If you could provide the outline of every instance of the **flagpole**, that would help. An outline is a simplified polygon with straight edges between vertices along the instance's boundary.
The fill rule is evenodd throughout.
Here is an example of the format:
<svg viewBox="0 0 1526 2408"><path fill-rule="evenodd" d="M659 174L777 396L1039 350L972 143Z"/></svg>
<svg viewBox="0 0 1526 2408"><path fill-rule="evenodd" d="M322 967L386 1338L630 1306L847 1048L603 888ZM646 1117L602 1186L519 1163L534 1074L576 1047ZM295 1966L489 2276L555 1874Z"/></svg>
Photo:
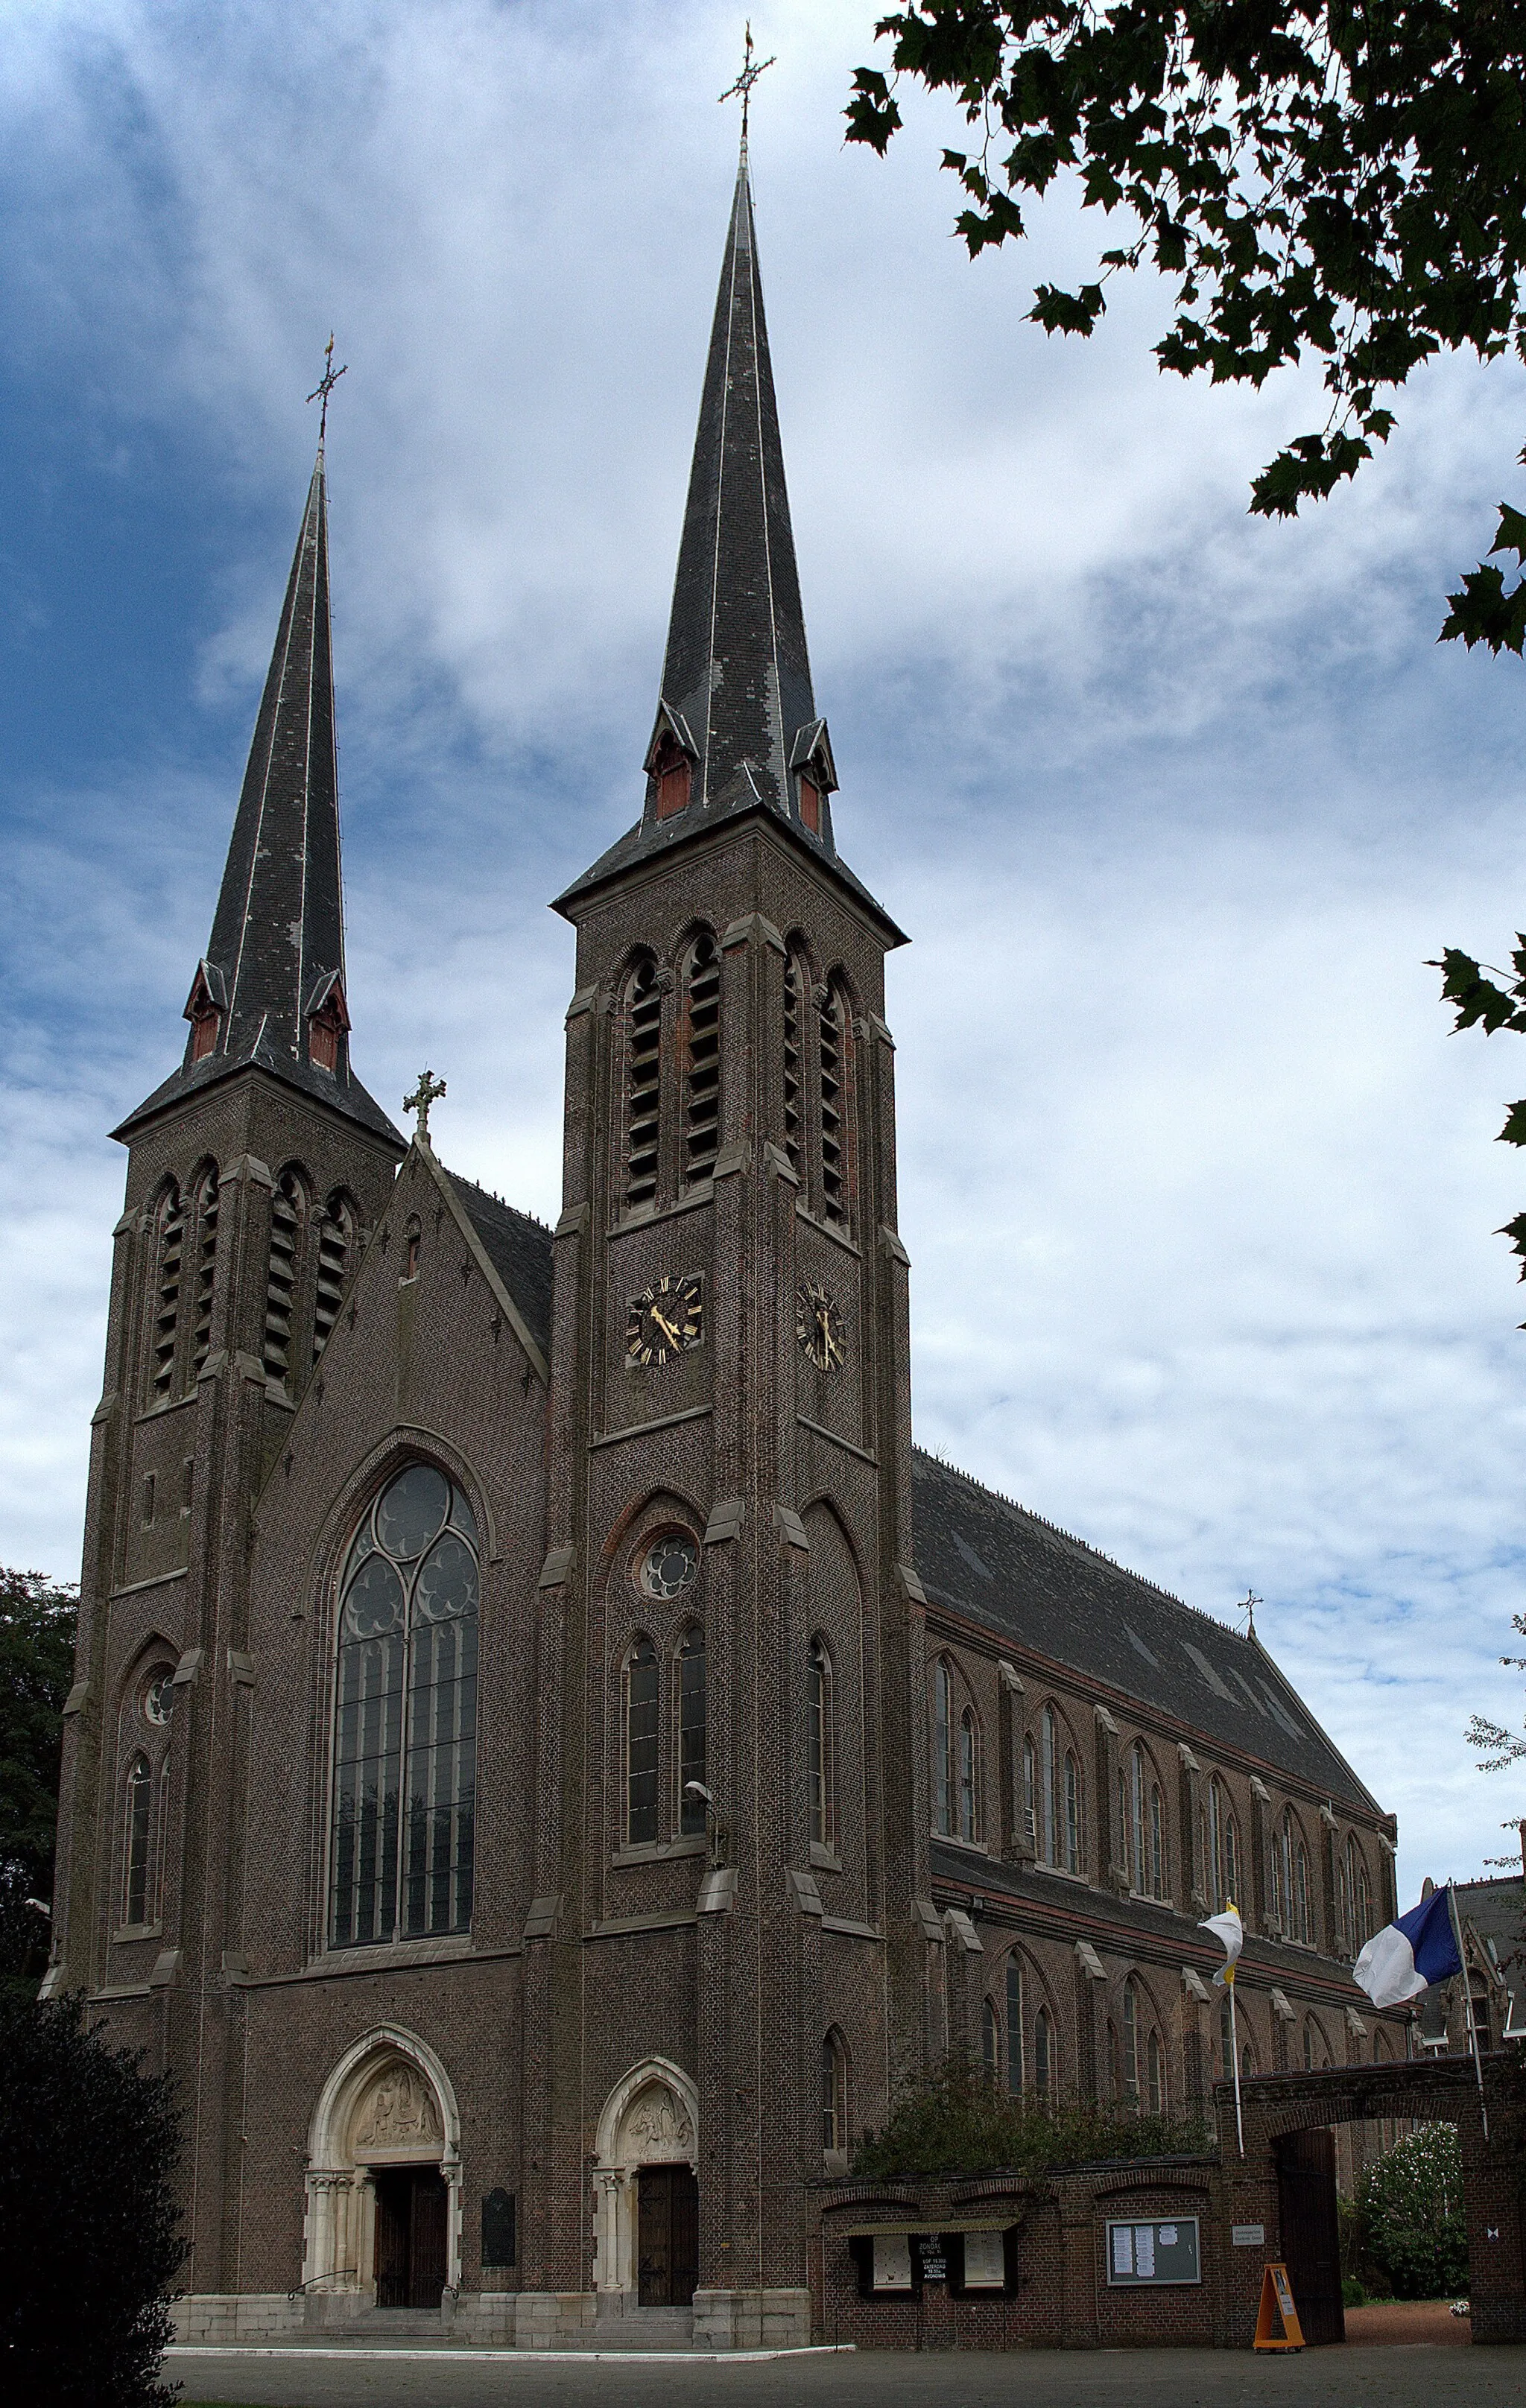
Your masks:
<svg viewBox="0 0 1526 2408"><path fill-rule="evenodd" d="M1447 1888L1452 1929L1463 1983L1466 2022L1476 2075L1484 2138L1489 2139L1489 2124L1476 2021L1471 1993L1471 1985L1453 1884L1448 1882Z"/></svg>
<svg viewBox="0 0 1526 2408"><path fill-rule="evenodd" d="M1235 2001L1234 1967L1231 1963L1226 1973L1226 1985L1229 1991L1231 2034L1231 2056L1239 2156L1243 2158L1245 2154L1241 2093L1241 2083Z"/></svg>

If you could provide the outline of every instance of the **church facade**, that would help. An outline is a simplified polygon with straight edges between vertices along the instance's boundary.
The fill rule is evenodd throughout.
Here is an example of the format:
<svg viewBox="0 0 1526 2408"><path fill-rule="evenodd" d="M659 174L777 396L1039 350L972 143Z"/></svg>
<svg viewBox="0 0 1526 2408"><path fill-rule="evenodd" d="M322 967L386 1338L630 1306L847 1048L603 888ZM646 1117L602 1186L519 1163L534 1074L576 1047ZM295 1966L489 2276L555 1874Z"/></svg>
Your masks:
<svg viewBox="0 0 1526 2408"><path fill-rule="evenodd" d="M1207 1914L1233 1897L1247 1925L1237 2044L1260 2071L1404 2055L1404 2027L1372 2014L1346 1969L1393 1905L1393 1825L1264 1651L912 1445L907 1253L898 1231L894 1070L884 963L903 935L837 852L834 753L811 687L743 155L725 254L641 820L557 899L577 940L567 1030L563 1209L552 1230L445 1168L428 1134L429 1077L407 1142L352 1068L343 953L323 449L314 472L181 1065L115 1132L129 1151L88 1498L77 1678L66 1716L51 1994L73 1990L178 2080L186 2128L187 2331L248 2333L411 2315L530 2344L661 2310L713 2344L810 2337L813 2205L902 2084L954 2048L1019 2090L1189 2111L1229 2070Z"/></svg>

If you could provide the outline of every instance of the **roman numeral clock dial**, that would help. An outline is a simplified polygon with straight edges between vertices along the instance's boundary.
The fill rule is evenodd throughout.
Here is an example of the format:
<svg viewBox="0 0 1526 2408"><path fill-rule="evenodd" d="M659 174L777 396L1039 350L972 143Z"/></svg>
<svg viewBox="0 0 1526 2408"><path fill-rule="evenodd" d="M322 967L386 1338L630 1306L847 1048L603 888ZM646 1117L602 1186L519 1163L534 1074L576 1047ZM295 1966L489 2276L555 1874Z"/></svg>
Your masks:
<svg viewBox="0 0 1526 2408"><path fill-rule="evenodd" d="M628 1369L666 1365L670 1359L701 1344L703 1334L702 1283L698 1275L663 1275L653 1282L628 1304L626 1358Z"/></svg>
<svg viewBox="0 0 1526 2408"><path fill-rule="evenodd" d="M840 1367L843 1360L843 1322L842 1312L830 1291L818 1282L802 1282L797 1295L797 1334L799 1344L819 1370L826 1372Z"/></svg>

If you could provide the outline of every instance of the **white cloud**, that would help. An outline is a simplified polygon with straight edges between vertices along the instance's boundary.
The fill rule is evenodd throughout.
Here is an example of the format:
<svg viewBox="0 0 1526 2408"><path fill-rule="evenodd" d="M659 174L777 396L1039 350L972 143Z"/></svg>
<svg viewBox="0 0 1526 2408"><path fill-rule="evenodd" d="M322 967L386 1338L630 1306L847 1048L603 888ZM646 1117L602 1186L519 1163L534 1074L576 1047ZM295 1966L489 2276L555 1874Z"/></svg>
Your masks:
<svg viewBox="0 0 1526 2408"><path fill-rule="evenodd" d="M1523 886L1514 670L1433 652L1447 577L1475 556L1516 444L1520 379L1444 363L1404 400L1396 441L1353 490L1292 527L1246 521L1248 475L1320 408L1309 380L1243 396L1159 380L1147 356L1159 297L1124 291L1094 344L1050 344L1021 321L1031 281L1079 265L1091 231L1057 206L1030 258L964 259L927 108L883 165L841 146L838 114L871 12L789 0L755 27L782 59L759 96L754 142L763 265L819 695L843 763L843 849L917 939L890 971L900 1056L904 1227L914 1254L918 1435L1214 1612L1255 1584L1266 1639L1405 1827L1405 1878L1476 1866L1515 1794L1479 1783L1460 1737L1474 1706L1516 1720L1514 1683L1492 1666L1519 1593L1522 1345L1500 1224L1526 1194L1493 1129L1518 1078L1505 1040L1448 1042L1424 958L1447 940L1504 944ZM11 1213L23 1267L5 1390L7 1555L72 1565L118 1170L98 1133L168 1067L234 798L177 761L233 704L247 720L266 658L314 430L302 406L331 323L348 362L330 443L357 1065L390 1107L426 1056L451 1082L439 1140L462 1168L554 1217L568 936L540 907L634 812L732 165L736 21L713 3L498 7L479 0L180 7L94 0L11 10L0 110L24 247L14 282L16 353L80 394L98 445L195 418L218 464L217 618L199 632L200 685L166 757L27 796L18 892L58 939L18 976ZM97 982L74 1002L66 967L85 956Z"/></svg>

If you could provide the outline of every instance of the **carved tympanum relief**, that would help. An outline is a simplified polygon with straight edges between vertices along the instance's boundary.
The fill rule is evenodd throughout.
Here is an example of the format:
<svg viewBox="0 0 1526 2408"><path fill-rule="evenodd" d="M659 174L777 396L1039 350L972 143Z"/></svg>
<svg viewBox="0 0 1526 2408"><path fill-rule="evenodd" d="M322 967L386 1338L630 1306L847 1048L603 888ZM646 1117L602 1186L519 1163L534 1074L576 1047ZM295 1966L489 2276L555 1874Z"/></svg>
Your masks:
<svg viewBox="0 0 1526 2408"><path fill-rule="evenodd" d="M667 2084L655 2083L641 2089L626 2113L623 2125L624 2157L627 2162L688 2161L694 2147L693 2124Z"/></svg>
<svg viewBox="0 0 1526 2408"><path fill-rule="evenodd" d="M358 2105L353 2129L355 2153L439 2150L441 2139L439 2114L427 2083L414 2068L400 2059L388 2061L374 2077Z"/></svg>

